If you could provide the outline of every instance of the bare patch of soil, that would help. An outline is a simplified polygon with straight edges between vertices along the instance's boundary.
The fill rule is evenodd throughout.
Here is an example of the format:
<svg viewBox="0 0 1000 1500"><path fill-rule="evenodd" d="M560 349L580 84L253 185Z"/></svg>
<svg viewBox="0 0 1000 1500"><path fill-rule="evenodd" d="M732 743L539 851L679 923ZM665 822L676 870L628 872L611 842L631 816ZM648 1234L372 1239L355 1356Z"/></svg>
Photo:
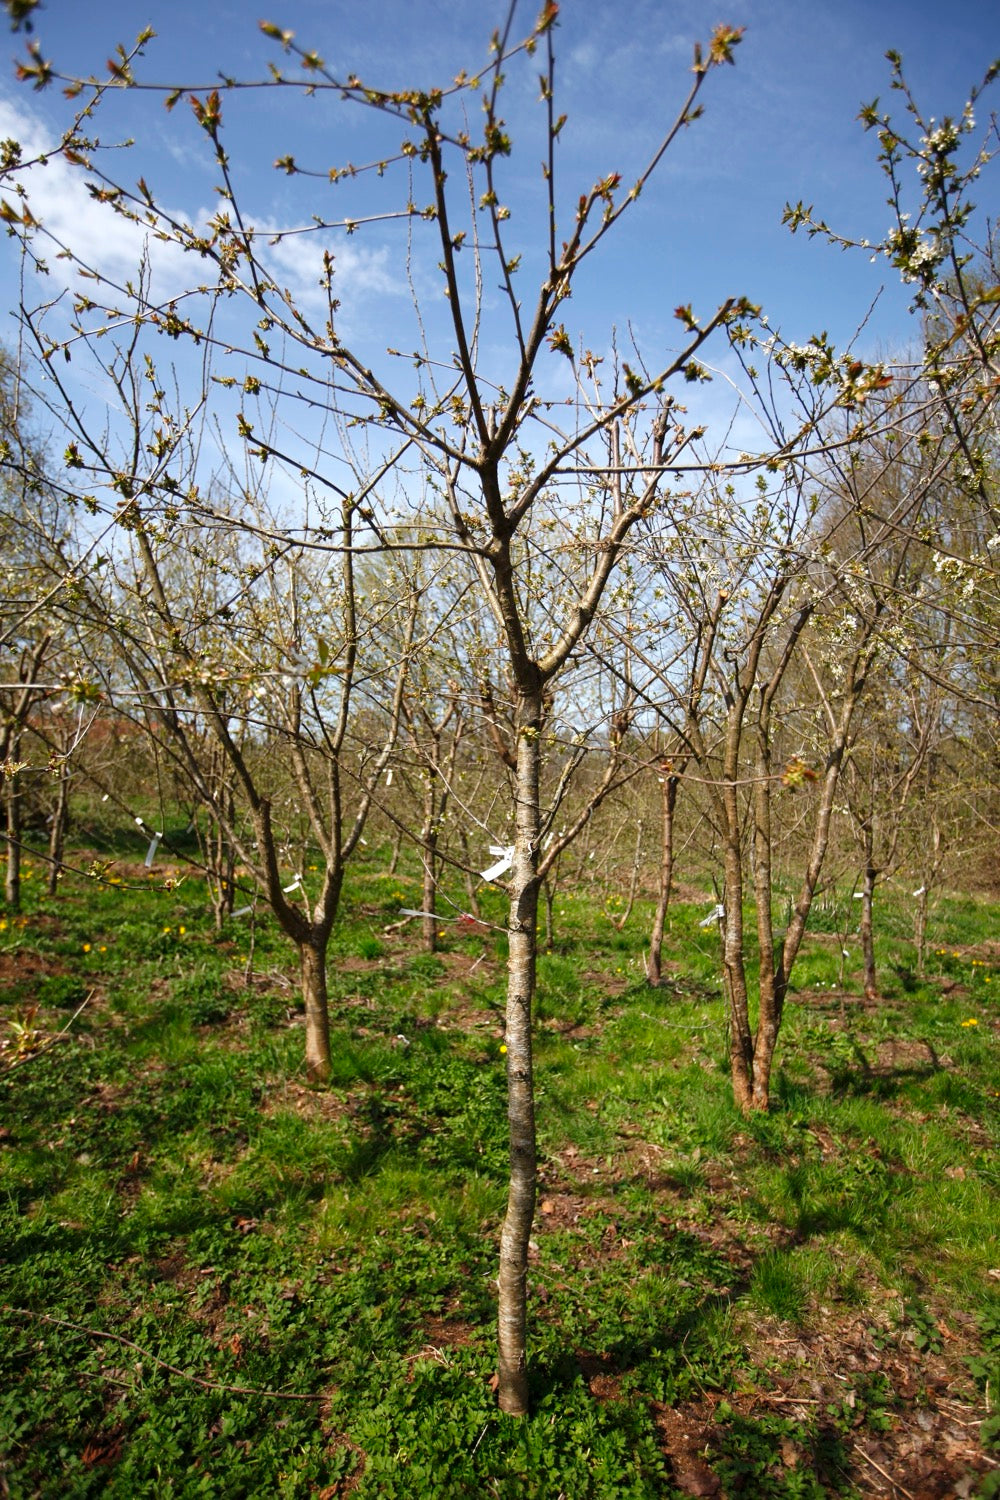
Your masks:
<svg viewBox="0 0 1000 1500"><path fill-rule="evenodd" d="M875 1065L871 1071L881 1075L888 1075L896 1071L924 1073L938 1070L942 1062L928 1042L904 1039L888 1039L877 1044Z"/></svg>
<svg viewBox="0 0 1000 1500"><path fill-rule="evenodd" d="M918 1350L906 1337L858 1318L840 1319L821 1308L826 1317L822 1327L800 1333L793 1339L780 1337L780 1324L757 1329L753 1341L753 1359L776 1370L774 1389L731 1400L733 1408L757 1416L766 1411L803 1420L816 1411L835 1414L851 1464L851 1478L865 1496L909 1496L916 1500L936 1500L973 1494L979 1478L993 1467L982 1451L977 1432L988 1411L974 1394L961 1352L968 1347L967 1329L957 1334L942 1321L939 1325L945 1347L941 1355ZM872 1381L881 1376L888 1382L890 1395L871 1420Z"/></svg>
<svg viewBox="0 0 1000 1500"><path fill-rule="evenodd" d="M451 1318L440 1316L432 1316L424 1321L421 1331L425 1340L418 1358L438 1358L443 1350L466 1347L473 1343L476 1337L476 1331L472 1324L460 1318Z"/></svg>
<svg viewBox="0 0 1000 1500"><path fill-rule="evenodd" d="M313 1088L293 1080L287 1080L269 1090L261 1107L262 1115L272 1115L280 1111L291 1111L306 1121L339 1121L350 1117L352 1110L350 1101L326 1090Z"/></svg>
<svg viewBox="0 0 1000 1500"><path fill-rule="evenodd" d="M706 1418L708 1411L704 1406L689 1404L673 1408L656 1403L653 1410L663 1449L671 1464L674 1483L684 1494L694 1496L717 1496L721 1490L721 1482L707 1461L715 1431Z"/></svg>
<svg viewBox="0 0 1000 1500"><path fill-rule="evenodd" d="M596 1355L578 1351L575 1356L577 1364L586 1382L591 1393L599 1403L617 1399L621 1395L622 1378L610 1356L602 1354Z"/></svg>
<svg viewBox="0 0 1000 1500"><path fill-rule="evenodd" d="M44 977L65 974L67 970L66 964L57 957L26 950L0 951L0 986L22 983Z"/></svg>

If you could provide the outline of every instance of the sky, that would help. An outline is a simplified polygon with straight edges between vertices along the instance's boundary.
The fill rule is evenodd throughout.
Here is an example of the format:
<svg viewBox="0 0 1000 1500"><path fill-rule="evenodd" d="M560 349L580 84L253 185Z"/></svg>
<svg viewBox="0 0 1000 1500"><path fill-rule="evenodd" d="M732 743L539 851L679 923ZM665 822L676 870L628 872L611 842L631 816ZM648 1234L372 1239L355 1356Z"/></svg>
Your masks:
<svg viewBox="0 0 1000 1500"><path fill-rule="evenodd" d="M556 38L556 110L568 114L556 156L560 202L568 209L595 179L618 170L631 182L655 148L689 86L692 46L720 21L746 28L733 66L714 69L703 92L704 117L682 133L628 218L583 275L564 320L572 338L598 350L633 338L652 363L680 339L674 308L688 303L702 317L729 295L747 295L795 343L822 329L868 356L903 352L916 335L907 293L890 267L789 233L780 223L785 202L803 200L846 235L878 240L891 225L873 137L857 123L858 108L877 96L896 109L885 50L898 49L918 103L930 115L959 114L968 92L1000 50L1000 6L981 0L955 0L946 7L926 0L676 0L632 0L627 7L598 0L563 0ZM157 34L135 71L140 78L189 87L210 86L218 76L264 77L269 60L286 61L258 29L261 18L290 29L340 76L355 73L379 87L432 86L484 66L491 31L507 8L480 0L370 0L364 7L335 0L220 0L208 7L189 0L106 0L98 9L70 0L50 0L35 14L34 37L61 73L104 73L105 59L148 22ZM297 91L241 94L225 101L225 137L245 209L263 229L308 223L312 212L356 217L400 202L400 179L355 178L337 184L290 177L273 165L286 154L319 172L385 155L399 146L400 128L327 96L308 100ZM161 201L196 223L215 211L217 173L206 141L183 98L171 114L153 92L112 96L93 127L105 144L135 140L106 158L124 182L144 177ZM343 336L384 348L413 334L403 225L378 222L353 236L334 235ZM527 303L545 229L539 190L543 139L536 64L520 59L510 66L503 104L514 148L501 182L510 211L511 248L524 253L523 286ZM78 175L54 157L31 178L36 213L96 264L129 276L141 247L139 235L90 200ZM72 110L56 86L38 94L13 79L13 60L25 52L25 35L8 37L10 65L0 80L0 132L36 150L51 144ZM307 309L319 310L318 247L299 237L274 250L275 265ZM0 247L0 341L14 342L22 273L12 242ZM440 286L429 263L415 257L410 267L433 328L441 309ZM182 284L190 268L154 245L162 291ZM510 353L501 324L486 326L487 356L501 378ZM51 276L33 300L73 283L70 269L50 258ZM536 10L525 5L516 16L513 34L526 34ZM982 127L997 99L986 95L979 113Z"/></svg>

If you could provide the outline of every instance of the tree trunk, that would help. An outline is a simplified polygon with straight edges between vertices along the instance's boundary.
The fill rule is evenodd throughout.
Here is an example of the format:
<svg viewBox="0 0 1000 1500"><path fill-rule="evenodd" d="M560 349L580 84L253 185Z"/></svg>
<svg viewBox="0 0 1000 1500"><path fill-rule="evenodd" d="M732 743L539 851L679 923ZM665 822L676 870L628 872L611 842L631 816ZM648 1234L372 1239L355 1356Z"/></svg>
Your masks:
<svg viewBox="0 0 1000 1500"><path fill-rule="evenodd" d="M772 908L773 873L772 862L770 699L765 695L758 721L758 728L753 797L754 819L754 884L758 942L759 1007L753 1059L752 1104L756 1110L768 1109L771 1068L781 1023L784 994L784 978L776 966Z"/></svg>
<svg viewBox="0 0 1000 1500"><path fill-rule="evenodd" d="M915 942L917 950L917 974L922 979L925 975L928 915L931 892L936 886L940 875L942 862L942 840L941 829L931 800L928 796L932 830L930 859L921 865L923 876L918 896L918 905L915 922Z"/></svg>
<svg viewBox="0 0 1000 1500"><path fill-rule="evenodd" d="M879 998L874 950L873 923L873 896L878 872L869 859L866 863L861 902L860 934L863 964L863 980L865 1000L873 1001Z"/></svg>
<svg viewBox="0 0 1000 1500"><path fill-rule="evenodd" d="M437 945L436 899L437 895L437 862L436 853L438 834L435 818L436 808L435 768L431 767L425 774L423 820L420 836L422 852L423 876L421 910L426 913L422 925L423 949L429 953L435 953Z"/></svg>
<svg viewBox="0 0 1000 1500"><path fill-rule="evenodd" d="M437 887L436 849L438 836L436 829L431 829L424 835L422 911L431 915L423 917L423 945L425 952L434 953L437 947L437 926L436 909Z"/></svg>
<svg viewBox="0 0 1000 1500"><path fill-rule="evenodd" d="M463 863L465 884L469 913L478 920L480 914L477 884L477 879L472 870L471 857L468 836L465 828L460 828L459 837Z"/></svg>
<svg viewBox="0 0 1000 1500"><path fill-rule="evenodd" d="M501 1411L520 1416L528 1412L526 1275L536 1192L536 1155L532 1051L532 1005L536 981L539 835L540 830L539 779L541 752L542 694L538 691L519 693L517 718L518 732L515 842L510 884L508 989L506 1027L510 1171L508 1200L500 1247L498 1338L499 1342L498 1398Z"/></svg>
<svg viewBox="0 0 1000 1500"><path fill-rule="evenodd" d="M64 759L60 764L56 800L51 819L49 842L49 870L47 886L48 894L51 898L56 895L63 866L64 844L68 820L69 798L69 771L67 763Z"/></svg>
<svg viewBox="0 0 1000 1500"><path fill-rule="evenodd" d="M305 1006L306 1026L306 1070L309 1081L318 1084L326 1084L330 1073L330 1041L326 965L327 937L314 934L300 945L302 993Z"/></svg>
<svg viewBox="0 0 1000 1500"><path fill-rule="evenodd" d="M209 808L210 823L206 840L207 862L210 868L209 887L211 893L216 930L222 933L227 918L231 917L235 906L235 851L227 831L235 822L235 804L232 789L223 785L224 761L220 754L218 758L218 772L216 776L217 796L224 810L224 818L213 816L213 808Z"/></svg>
<svg viewBox="0 0 1000 1500"><path fill-rule="evenodd" d="M13 912L20 912L21 848L22 824L22 796L20 786L21 772L15 770L6 783L6 836L7 840L5 886L5 901L8 909ZM20 734L13 736L11 748L11 759L16 762L19 758L20 744Z"/></svg>
<svg viewBox="0 0 1000 1500"><path fill-rule="evenodd" d="M641 866L642 846L642 838L644 827L643 819L638 819L636 841L630 875L629 888L625 908L620 917L615 920L614 924L618 931L623 931L633 910Z"/></svg>
<svg viewBox="0 0 1000 1500"><path fill-rule="evenodd" d="M749 1013L749 1005L744 957L742 898L742 863L737 823L734 836L727 840L724 875L725 880L724 911L720 919L720 931L723 953L723 975L728 1014L730 1062L734 1102L740 1110L747 1113L753 1106L754 1045ZM735 789L726 788L726 793L732 792L735 801Z"/></svg>
<svg viewBox="0 0 1000 1500"><path fill-rule="evenodd" d="M647 980L650 985L657 986L662 982L662 947L672 890L674 816L680 777L665 770L661 782L661 850L658 899L650 939L650 947L647 965Z"/></svg>
<svg viewBox="0 0 1000 1500"><path fill-rule="evenodd" d="M928 908L928 891L925 883L920 889L917 899L917 905L914 924L914 939L916 951L916 967L917 977L921 980L925 979L926 969L926 939Z"/></svg>
<svg viewBox="0 0 1000 1500"><path fill-rule="evenodd" d="M402 825L398 825L396 829L394 837L389 865L387 871L387 875L391 877L395 875L398 867L404 835L404 829Z"/></svg>

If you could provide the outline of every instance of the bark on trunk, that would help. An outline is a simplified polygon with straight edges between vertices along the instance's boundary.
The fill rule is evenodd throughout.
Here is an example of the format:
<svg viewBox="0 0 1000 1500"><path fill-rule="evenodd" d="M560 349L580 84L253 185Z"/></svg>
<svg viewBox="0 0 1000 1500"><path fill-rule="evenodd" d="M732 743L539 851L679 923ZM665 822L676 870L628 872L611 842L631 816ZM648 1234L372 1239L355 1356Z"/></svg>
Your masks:
<svg viewBox="0 0 1000 1500"><path fill-rule="evenodd" d="M430 915L424 917L422 927L423 947L426 952L435 953L437 945L437 927L436 908L437 886L437 854L438 832L434 822L434 808L433 789L429 794L429 804L425 808L425 819L421 834L423 869L422 898L422 910Z"/></svg>
<svg viewBox="0 0 1000 1500"><path fill-rule="evenodd" d="M502 1412L521 1416L528 1411L526 1280L529 1242L534 1217L536 1188L536 1156L532 1046L532 1005L536 981L539 835L540 830L539 777L541 750L542 695L537 692L519 694L515 844L510 886L508 986L506 1024L510 1173L508 1201L500 1248L498 1332L499 1340L498 1401Z"/></svg>
<svg viewBox="0 0 1000 1500"><path fill-rule="evenodd" d="M642 839L644 828L643 820L639 819L637 826L636 840L630 877L628 894L625 907L620 917L616 919L614 924L618 931L623 931L631 915L633 909L638 887L639 874L641 869Z"/></svg>
<svg viewBox="0 0 1000 1500"><path fill-rule="evenodd" d="M754 792L754 882L758 943L759 1004L757 1030L754 1043L752 1089L752 1107L759 1110L768 1109L771 1068L780 1028L784 996L784 975L776 964L772 911L773 872L772 867L770 703L766 696L759 719Z"/></svg>
<svg viewBox="0 0 1000 1500"><path fill-rule="evenodd" d="M480 915L477 882L477 877L473 874L469 843L467 832L464 828L459 830L460 846L462 850L462 858L468 910L471 915L478 919Z"/></svg>
<svg viewBox="0 0 1000 1500"><path fill-rule="evenodd" d="M65 760L60 765L56 800L50 827L49 848L49 868L47 889L49 897L56 896L62 870L65 838L68 820L69 800L69 775L68 766Z"/></svg>
<svg viewBox="0 0 1000 1500"><path fill-rule="evenodd" d="M866 1000L873 1001L879 998L874 948L873 921L873 897L878 871L871 863L867 863L862 890L860 931L863 965L863 986Z"/></svg>
<svg viewBox="0 0 1000 1500"><path fill-rule="evenodd" d="M728 1015L730 1062L734 1102L744 1113L753 1107L754 1050L744 958L742 899L742 860L738 842L729 841L725 854L725 883L724 912L720 920L720 930L723 952L723 973Z"/></svg>
<svg viewBox="0 0 1000 1500"><path fill-rule="evenodd" d="M925 884L920 891L915 915L914 930L914 937L917 959L917 977L921 980L925 979L926 967L926 938L928 907L928 896Z"/></svg>
<svg viewBox="0 0 1000 1500"><path fill-rule="evenodd" d="M674 818L679 780L678 776L665 772L661 782L661 850L658 899L650 939L650 947L647 965L647 980L650 985L659 986L662 976L662 949L672 888Z"/></svg>
<svg viewBox="0 0 1000 1500"><path fill-rule="evenodd" d="M321 1084L328 1082L331 1067L326 965L327 938L314 936L300 945L302 991L306 1018L306 1071L310 1082Z"/></svg>
<svg viewBox="0 0 1000 1500"><path fill-rule="evenodd" d="M390 878L395 875L398 867L404 835L404 830L402 826L398 826L396 830L393 842L391 855L389 865L387 870L387 874Z"/></svg>
<svg viewBox="0 0 1000 1500"><path fill-rule="evenodd" d="M6 783L6 836L7 840L5 886L5 901L9 911L18 912L21 905L20 894L22 816L22 795L20 787L20 772L15 772ZM20 745L20 736L16 735L13 740L12 759L16 761L19 757Z"/></svg>

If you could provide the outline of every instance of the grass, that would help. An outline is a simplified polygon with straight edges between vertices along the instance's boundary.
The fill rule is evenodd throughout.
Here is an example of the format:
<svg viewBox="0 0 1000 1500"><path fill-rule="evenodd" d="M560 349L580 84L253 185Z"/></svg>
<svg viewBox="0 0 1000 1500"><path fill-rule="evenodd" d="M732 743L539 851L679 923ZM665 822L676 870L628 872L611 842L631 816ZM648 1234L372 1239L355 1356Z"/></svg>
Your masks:
<svg viewBox="0 0 1000 1500"><path fill-rule="evenodd" d="M620 934L588 892L559 891L555 949L540 962L537 1016L541 1179L530 1275L533 1415L521 1423L499 1415L492 1392L496 1247L506 1182L502 943L495 934L446 927L438 955L421 953L418 933L390 926L419 887L407 874L386 877L375 853L349 885L330 972L335 1067L327 1091L305 1087L293 957L269 921L257 919L251 974L246 923L217 934L196 881L167 889L161 875L73 883L48 902L28 864L23 915L0 928L0 1040L24 1062L1 1080L0 1486L12 1496L258 1495L671 1497L694 1493L783 1497L884 1494L879 1468L912 1493L995 1493L1000 1423L989 1411L1000 1384L1000 1279L997 1262L997 907L959 897L941 907L927 981L916 981L900 920L883 941L884 1002L863 1003L855 970L821 934L806 946L786 1014L772 1112L746 1120L731 1107L715 955L698 906L674 908L667 984L653 992L641 982L647 903ZM86 1000L66 1037L36 1054ZM484 914L500 920L502 900L487 892Z"/></svg>

